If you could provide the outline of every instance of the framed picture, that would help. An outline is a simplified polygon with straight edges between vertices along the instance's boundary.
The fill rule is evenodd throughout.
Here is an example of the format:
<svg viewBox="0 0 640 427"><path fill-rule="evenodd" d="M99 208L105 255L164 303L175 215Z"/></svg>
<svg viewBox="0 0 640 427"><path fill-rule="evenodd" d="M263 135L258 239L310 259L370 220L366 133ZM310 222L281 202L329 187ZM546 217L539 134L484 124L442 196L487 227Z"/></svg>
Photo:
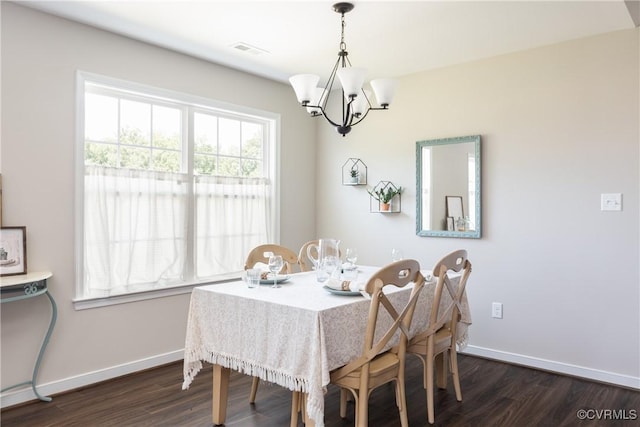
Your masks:
<svg viewBox="0 0 640 427"><path fill-rule="evenodd" d="M462 198L461 196L446 196L446 209L447 211L446 216L451 217L455 219L464 217Z"/></svg>
<svg viewBox="0 0 640 427"><path fill-rule="evenodd" d="M26 243L26 227L21 226L17 227L0 227L0 276L6 276L23 274L27 274Z"/></svg>
<svg viewBox="0 0 640 427"><path fill-rule="evenodd" d="M454 222L453 217L447 217L446 220L447 227L447 231L454 231Z"/></svg>

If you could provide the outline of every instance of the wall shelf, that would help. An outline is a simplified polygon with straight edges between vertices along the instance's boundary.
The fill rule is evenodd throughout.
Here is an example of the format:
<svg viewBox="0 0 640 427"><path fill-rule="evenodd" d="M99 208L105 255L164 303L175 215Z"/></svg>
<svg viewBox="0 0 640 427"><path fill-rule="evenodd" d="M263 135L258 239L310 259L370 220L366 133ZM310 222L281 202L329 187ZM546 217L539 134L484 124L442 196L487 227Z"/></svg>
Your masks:
<svg viewBox="0 0 640 427"><path fill-rule="evenodd" d="M397 186L390 181L379 181L372 190L368 190L370 195L370 212L375 213L397 213L401 212L401 194L402 188ZM393 196L387 206L382 202L377 195L382 194L386 194L390 191L397 194Z"/></svg>
<svg viewBox="0 0 640 427"><path fill-rule="evenodd" d="M366 165L361 159L357 158L350 158L342 165L342 185L351 186L359 186L367 184L367 171L368 169ZM351 171L356 171L357 176L353 177Z"/></svg>

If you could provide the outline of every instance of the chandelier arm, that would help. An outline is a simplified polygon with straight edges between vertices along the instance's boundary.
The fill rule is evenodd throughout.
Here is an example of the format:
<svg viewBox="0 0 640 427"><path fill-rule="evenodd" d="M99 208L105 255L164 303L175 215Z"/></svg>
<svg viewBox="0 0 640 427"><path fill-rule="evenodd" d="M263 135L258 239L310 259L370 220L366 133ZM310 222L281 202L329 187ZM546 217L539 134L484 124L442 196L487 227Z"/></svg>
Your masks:
<svg viewBox="0 0 640 427"><path fill-rule="evenodd" d="M323 96L325 92L326 93L327 93L324 104L326 105L326 102L329 97L329 95L331 92L335 78L336 77L338 68L341 62L341 58L339 56L334 65L324 89Z"/></svg>
<svg viewBox="0 0 640 427"><path fill-rule="evenodd" d="M339 127L340 125L329 118L324 109L322 106L318 106L317 108L319 108L322 113L322 117L323 115L327 121L335 127Z"/></svg>
<svg viewBox="0 0 640 427"><path fill-rule="evenodd" d="M363 121L364 119L368 114L371 109L372 108L368 109L367 109L365 113L360 116L357 121L353 122L350 126L354 126Z"/></svg>
<svg viewBox="0 0 640 427"><path fill-rule="evenodd" d="M345 127L349 127L353 121L354 116L351 112L351 105L353 102L355 98L352 98L347 102L346 107L346 112L343 117L343 126ZM343 100L343 107L345 101L344 94L342 98Z"/></svg>
<svg viewBox="0 0 640 427"><path fill-rule="evenodd" d="M342 111L342 120L343 126L347 126L350 110L350 102L345 102L344 90L341 91Z"/></svg>

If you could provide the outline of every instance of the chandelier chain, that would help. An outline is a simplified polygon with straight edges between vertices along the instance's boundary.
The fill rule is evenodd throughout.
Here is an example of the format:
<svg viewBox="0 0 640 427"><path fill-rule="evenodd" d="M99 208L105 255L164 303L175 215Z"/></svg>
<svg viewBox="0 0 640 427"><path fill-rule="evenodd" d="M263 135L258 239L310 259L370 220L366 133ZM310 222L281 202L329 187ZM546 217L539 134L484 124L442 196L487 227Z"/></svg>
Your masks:
<svg viewBox="0 0 640 427"><path fill-rule="evenodd" d="M342 13L341 16L341 36L340 49L345 52L346 48L345 37L344 37L346 22L344 13Z"/></svg>

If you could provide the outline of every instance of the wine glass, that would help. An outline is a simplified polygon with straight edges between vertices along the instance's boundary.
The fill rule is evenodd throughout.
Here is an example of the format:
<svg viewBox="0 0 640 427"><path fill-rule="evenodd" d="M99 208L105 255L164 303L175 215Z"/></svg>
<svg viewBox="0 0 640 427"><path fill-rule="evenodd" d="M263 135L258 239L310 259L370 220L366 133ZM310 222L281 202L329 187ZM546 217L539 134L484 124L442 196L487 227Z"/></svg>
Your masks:
<svg viewBox="0 0 640 427"><path fill-rule="evenodd" d="M281 287L277 284L277 273L279 273L283 266L283 260L282 256L278 255L273 255L269 257L268 268L274 276L274 283L272 288L277 288Z"/></svg>
<svg viewBox="0 0 640 427"><path fill-rule="evenodd" d="M391 252L393 262L399 261L403 259L404 257L401 249L395 248L393 248Z"/></svg>
<svg viewBox="0 0 640 427"><path fill-rule="evenodd" d="M355 264L357 260L358 256L357 250L354 248L347 248L346 251L346 259L349 263L351 269L355 268Z"/></svg>

